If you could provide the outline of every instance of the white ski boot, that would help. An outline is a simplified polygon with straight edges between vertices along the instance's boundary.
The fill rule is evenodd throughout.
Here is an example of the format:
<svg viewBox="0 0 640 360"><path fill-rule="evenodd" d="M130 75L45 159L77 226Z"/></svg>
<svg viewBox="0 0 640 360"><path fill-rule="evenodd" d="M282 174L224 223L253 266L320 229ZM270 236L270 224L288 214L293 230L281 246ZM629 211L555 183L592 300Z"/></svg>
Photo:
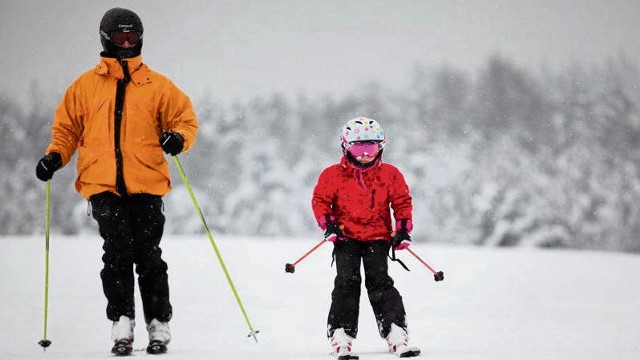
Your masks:
<svg viewBox="0 0 640 360"><path fill-rule="evenodd" d="M154 318L148 325L147 323L147 328L149 335L149 344L146 350L148 354L162 354L167 352L167 345L171 339L170 330L168 322L161 322Z"/></svg>
<svg viewBox="0 0 640 360"><path fill-rule="evenodd" d="M329 338L332 350L331 355L336 356L338 360L356 360L360 357L351 352L353 338L347 334L343 328L337 328L334 332L330 339Z"/></svg>
<svg viewBox="0 0 640 360"><path fill-rule="evenodd" d="M420 349L408 346L408 334L406 330L392 323L390 332L386 338L389 350L389 352L396 355L401 358L414 357L420 355Z"/></svg>
<svg viewBox="0 0 640 360"><path fill-rule="evenodd" d="M132 344L134 340L134 334L135 320L131 319L123 315L121 315L118 321L113 321L111 337L114 342L114 345L111 350L112 353L120 356L129 355L133 350Z"/></svg>

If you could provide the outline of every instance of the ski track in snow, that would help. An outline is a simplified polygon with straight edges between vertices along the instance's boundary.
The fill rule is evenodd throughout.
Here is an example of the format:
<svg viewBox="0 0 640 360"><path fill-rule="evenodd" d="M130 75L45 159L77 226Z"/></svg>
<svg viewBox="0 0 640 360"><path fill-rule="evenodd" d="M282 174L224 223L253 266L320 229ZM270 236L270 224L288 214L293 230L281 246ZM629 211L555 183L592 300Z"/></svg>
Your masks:
<svg viewBox="0 0 640 360"><path fill-rule="evenodd" d="M422 358L450 360L488 359L506 360L591 359L640 359L640 281L640 257L629 254L530 249L526 248L505 249L416 244L411 248L435 268L445 272L444 282L435 282L431 273L407 252L398 254L412 271L406 272L398 264L390 263L390 271L405 302L412 345L422 348ZM171 323L173 339L168 352L160 359L254 359L269 360L300 359L332 359L325 335L326 320L335 269L331 267L331 244L325 244L296 266L295 274L284 273L284 263L293 263L320 240L221 236L216 241L254 329L259 330L258 343L247 337L249 330L206 235L199 236L166 236L162 244L165 259L168 263L174 317ZM110 322L105 319L105 302L99 277L101 266L101 241L97 234L69 237L53 234L51 238L48 332L52 345L45 351L36 343L43 338L44 266L44 237L0 237L0 359L111 359ZM364 359L393 359L386 351L386 342L378 336L374 319L363 287L361 302L359 333L353 348ZM149 357L144 351L147 340L139 297L136 292L138 319L134 358Z"/></svg>

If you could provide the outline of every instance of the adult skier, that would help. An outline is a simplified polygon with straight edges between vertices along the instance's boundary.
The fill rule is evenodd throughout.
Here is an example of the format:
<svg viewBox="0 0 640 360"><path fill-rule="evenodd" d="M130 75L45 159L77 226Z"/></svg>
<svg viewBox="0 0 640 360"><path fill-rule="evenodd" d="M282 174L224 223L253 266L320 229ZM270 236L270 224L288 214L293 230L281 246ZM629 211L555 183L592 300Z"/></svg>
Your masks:
<svg viewBox="0 0 640 360"><path fill-rule="evenodd" d="M412 357L420 354L420 349L409 346L405 309L400 295L388 273L387 256L392 245L395 251L405 249L410 246L412 225L412 197L402 174L395 166L381 162L386 139L383 129L377 121L364 117L349 120L342 128L340 137L343 156L340 162L325 169L320 175L313 192L312 208L319 225L325 232L325 238L334 244L334 256L337 274L335 280L328 320L327 335L334 354L340 359L358 359L352 351L352 341L357 337L359 308L362 276L360 272L361 262L364 267L365 285L376 319L380 336L386 340L390 352L401 357ZM393 234L391 208L395 219L395 236Z"/></svg>
<svg viewBox="0 0 640 360"><path fill-rule="evenodd" d="M135 315L134 300L134 267L137 274L145 321L149 336L148 353L165 353L171 339L169 323L172 317L166 263L162 258L160 245L165 221L162 198L170 189L170 172L162 151L174 156L192 147L196 138L198 123L189 98L168 78L152 70L142 62L143 24L138 15L131 10L114 7L105 13L100 23L99 34L103 50L100 54L100 64L79 76L68 88L54 115L51 141L36 169L36 175L42 182L51 179L55 171L67 164L78 148L76 190L90 202L93 216L98 223L100 235L103 239L103 268L100 274L107 302L106 315L112 322L113 353L117 355L131 354L134 338Z"/></svg>

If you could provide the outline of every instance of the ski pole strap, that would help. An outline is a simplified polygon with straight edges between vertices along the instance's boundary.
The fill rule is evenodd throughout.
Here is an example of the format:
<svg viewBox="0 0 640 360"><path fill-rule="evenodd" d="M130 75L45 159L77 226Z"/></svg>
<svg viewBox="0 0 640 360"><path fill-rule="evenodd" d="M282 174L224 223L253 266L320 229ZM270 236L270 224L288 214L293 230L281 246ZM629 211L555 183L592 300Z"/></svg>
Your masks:
<svg viewBox="0 0 640 360"><path fill-rule="evenodd" d="M391 248L391 255L387 257L392 260L392 261L397 262L407 271L411 271L410 270L401 260L396 257L395 252L395 250L392 245Z"/></svg>
<svg viewBox="0 0 640 360"><path fill-rule="evenodd" d="M336 247L334 246L333 250L332 251L332 260L330 266L331 267L333 267L333 265L335 262Z"/></svg>

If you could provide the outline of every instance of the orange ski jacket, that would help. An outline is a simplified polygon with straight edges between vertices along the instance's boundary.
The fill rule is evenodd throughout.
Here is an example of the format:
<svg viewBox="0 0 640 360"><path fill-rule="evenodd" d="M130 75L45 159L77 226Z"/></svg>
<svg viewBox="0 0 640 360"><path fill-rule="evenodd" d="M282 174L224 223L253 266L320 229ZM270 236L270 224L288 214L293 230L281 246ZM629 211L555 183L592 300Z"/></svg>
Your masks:
<svg viewBox="0 0 640 360"><path fill-rule="evenodd" d="M55 113L52 128L52 140L45 153L58 152L65 166L78 148L76 190L86 198L105 191L116 193L116 176L123 176L127 194L143 193L163 196L171 189L169 166L158 141L163 131L178 132L184 139L183 151L189 150L194 144L198 128L198 122L190 100L173 82L163 75L153 71L143 64L141 56L122 60L127 62L131 80L124 86L124 100L120 100L121 108L116 109L116 95L118 81L125 77L122 66L116 59L103 57L96 67L79 76L67 90Z"/></svg>

